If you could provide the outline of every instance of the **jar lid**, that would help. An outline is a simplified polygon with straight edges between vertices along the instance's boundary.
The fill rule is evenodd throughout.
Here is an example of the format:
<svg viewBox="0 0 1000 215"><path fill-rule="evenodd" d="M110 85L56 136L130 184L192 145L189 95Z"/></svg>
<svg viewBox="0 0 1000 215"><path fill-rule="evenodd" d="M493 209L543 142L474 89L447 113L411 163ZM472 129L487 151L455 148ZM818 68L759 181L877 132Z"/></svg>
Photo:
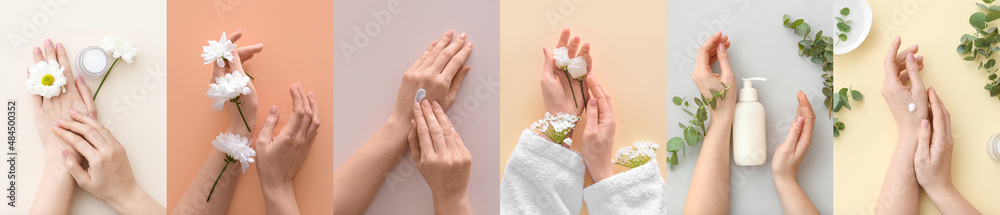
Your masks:
<svg viewBox="0 0 1000 215"><path fill-rule="evenodd" d="M110 58L107 53L103 48L96 46L90 46L82 49L77 56L77 68L81 71L81 75L91 79L98 78L105 73L110 65L109 64Z"/></svg>
<svg viewBox="0 0 1000 215"><path fill-rule="evenodd" d="M995 161L1000 162L1000 133L997 133L990 137L990 138L987 142L987 152L991 158Z"/></svg>

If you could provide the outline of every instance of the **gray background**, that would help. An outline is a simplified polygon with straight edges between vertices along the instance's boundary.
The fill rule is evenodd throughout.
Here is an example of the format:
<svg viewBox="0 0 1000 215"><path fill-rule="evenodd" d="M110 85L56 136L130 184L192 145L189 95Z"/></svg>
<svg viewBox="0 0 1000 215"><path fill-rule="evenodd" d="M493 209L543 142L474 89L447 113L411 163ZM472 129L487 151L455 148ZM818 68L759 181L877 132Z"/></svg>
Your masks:
<svg viewBox="0 0 1000 215"><path fill-rule="evenodd" d="M708 36L720 30L729 35L732 45L729 50L730 61L738 83L734 90L742 86L741 78L760 76L768 78L767 82L756 82L754 86L766 110L768 161L760 166L742 167L731 163L730 213L735 214L781 214L781 208L771 174L771 163L774 150L783 142L795 117L796 93L801 89L809 98L817 117L812 145L799 170L798 182L822 214L832 214L833 173L832 120L827 117L828 110L823 104L821 68L807 59L797 55L797 42L802 38L781 25L782 15L789 14L793 19L802 18L812 27L813 34L819 30L824 30L824 35L833 35L835 10L830 2L824 1L777 0L771 1L729 0L703 0L699 1L669 0L668 5L668 80L667 90L669 97L698 95L697 88L691 80L694 59L698 48ZM682 212L691 177L701 144L687 148L687 157L680 157L680 164L668 170L668 212L678 214ZM668 137L682 136L678 122L686 123L690 117L671 103L668 113Z"/></svg>
<svg viewBox="0 0 1000 215"><path fill-rule="evenodd" d="M465 79L454 104L447 113L473 156L473 165L469 188L470 203L475 214L496 214L499 210L499 120L499 1L479 0L469 1L453 0L431 1L397 0L403 9L392 17L368 45L360 49L361 53L352 55L350 62L341 50L345 43L354 44L355 26L363 31L369 22L377 22L370 12L385 10L390 0L358 1L336 0L334 4L334 166L335 170L367 140L376 132L392 111L402 75L432 41L438 39L447 29L454 29L457 35L466 31L469 40L475 43L475 48L467 62L472 68ZM433 214L432 194L407 153L390 173L366 214Z"/></svg>

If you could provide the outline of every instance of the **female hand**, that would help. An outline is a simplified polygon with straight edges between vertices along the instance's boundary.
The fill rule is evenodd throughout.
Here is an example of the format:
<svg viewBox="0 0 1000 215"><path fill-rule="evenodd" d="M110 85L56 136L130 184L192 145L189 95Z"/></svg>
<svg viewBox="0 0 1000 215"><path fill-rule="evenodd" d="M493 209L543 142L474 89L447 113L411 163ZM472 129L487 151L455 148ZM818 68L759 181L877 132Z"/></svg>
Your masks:
<svg viewBox="0 0 1000 215"><path fill-rule="evenodd" d="M931 123L926 119L921 120L920 125L918 143L914 161L915 171L918 183L929 193L946 189L952 186L951 177L951 164L953 141L951 134L950 118L950 114L932 87L929 91L930 108L933 119L933 129L931 129Z"/></svg>
<svg viewBox="0 0 1000 215"><path fill-rule="evenodd" d="M243 103L237 108L235 103L231 102L225 102L224 108L229 113L230 117L229 131L235 133L241 133L247 129L246 127L254 128L256 121L258 105L258 100L255 88L252 79L247 86L252 92L246 95L241 95L239 101ZM251 59L256 54L261 52L263 48L263 44L258 44L251 46L246 46L238 48L234 50L232 62L227 62L225 67L220 67L216 64L213 64L213 74L209 80L210 84L215 82L215 78L224 76L235 71L240 71L247 75L251 75L242 67L242 63ZM228 35L228 39L234 43L240 39L242 35L242 31L238 30ZM246 131L245 136L249 136L250 131ZM244 112L241 118L240 109ZM246 125L244 125L243 116L246 120Z"/></svg>
<svg viewBox="0 0 1000 215"><path fill-rule="evenodd" d="M425 89L427 100L441 101L441 106L446 110L452 105L464 78L472 67L464 65L474 47L472 42L466 43L466 36L464 32L453 40L454 32L449 30L438 40L431 43L420 57L405 72L398 92L396 106L393 113L394 118L403 119L410 119L415 94L420 89Z"/></svg>
<svg viewBox="0 0 1000 215"><path fill-rule="evenodd" d="M815 114L807 97L801 90L797 95L799 104L797 110L797 118L790 128L788 135L783 143L778 147L773 156L772 169L772 173L776 184L789 182L797 184L797 173L800 165L811 145L811 141L815 118Z"/></svg>
<svg viewBox="0 0 1000 215"><path fill-rule="evenodd" d="M899 135L904 136L912 137L916 136L917 127L922 119L927 119L928 115L928 106L926 90L920 78L919 73L923 67L922 65L923 57L913 57L918 50L918 46L915 45L901 52L898 51L901 42L898 36L891 45L884 61L885 75L883 87L881 92L895 119L900 131ZM915 110L910 112L909 108L910 103L915 106ZM909 87L905 85L911 83Z"/></svg>
<svg viewBox="0 0 1000 215"><path fill-rule="evenodd" d="M725 88L722 83L731 88L727 93L724 99L719 100L715 108L708 111L713 114L719 111L730 114L734 111L736 98L735 77L730 66L727 50L730 45L727 35L722 35L720 31L708 38L699 49L694 68L692 78L701 94L707 98L713 97L712 91L722 92ZM721 73L714 73L711 67L718 61Z"/></svg>
<svg viewBox="0 0 1000 215"><path fill-rule="evenodd" d="M41 137L42 142L51 158L58 158L61 150L69 149L70 154L75 155L76 151L68 144L51 132L50 126L54 125L58 119L68 119L71 110L87 114L91 117L96 117L97 111L92 99L92 94L90 90L79 76L74 76L71 68L71 64L66 54L64 46L60 43L53 44L50 39L46 39L44 45L45 52L43 53L41 49L36 47L33 54L35 62L54 60L61 66L64 67L64 75L67 79L75 77L75 81L68 81L64 86L66 89L65 93L46 99L38 95L32 95L34 107L34 117L37 131Z"/></svg>
<svg viewBox="0 0 1000 215"><path fill-rule="evenodd" d="M541 81L541 87L546 111L552 114L556 114L560 112L573 114L577 116L581 116L585 106L583 102L588 100L589 96L583 89L579 82L569 77L567 73L558 68L555 64L552 50L543 47L544 60L543 71ZM590 49L589 43L584 43L582 47L579 47L580 41L580 37L574 37L570 41L570 30L567 26L562 32L556 47L567 47L568 51L568 55L570 59L574 58L581 55L587 63L587 74L591 72L592 64L592 60L589 53Z"/></svg>
<svg viewBox="0 0 1000 215"><path fill-rule="evenodd" d="M432 191L434 200L435 210L438 214L453 213L460 213L471 214L468 204L468 187L471 171L471 155L440 105L436 100L431 104L426 99L419 103L413 103L414 125L408 136L408 140L414 162L416 163L419 171Z"/></svg>
<svg viewBox="0 0 1000 215"><path fill-rule="evenodd" d="M593 76L589 75L585 78L590 88L590 92L593 96L588 103L587 125L584 131L582 144L583 158L589 172L594 183L598 182L614 175L612 168L612 155L614 136L616 125L610 96L606 92Z"/></svg>
<svg viewBox="0 0 1000 215"><path fill-rule="evenodd" d="M118 141L115 136L96 120L90 117L71 110L71 120L58 120L57 126L52 126L51 130L60 137L75 148L87 161L89 166L86 170L82 168L76 157L71 155L68 150L63 150L62 154L66 168L79 186L99 199L106 202L117 211L124 214L135 214L164 213L165 209L154 200L136 183L125 149Z"/></svg>
<svg viewBox="0 0 1000 215"><path fill-rule="evenodd" d="M256 141L257 145L256 167L269 214L291 214L297 210L292 182L307 155L316 136L320 125L319 110L313 92L306 93L302 87L301 83L294 83L290 89L294 112L285 125L277 135L272 137L273 132L279 119L278 107L272 106L261 132Z"/></svg>

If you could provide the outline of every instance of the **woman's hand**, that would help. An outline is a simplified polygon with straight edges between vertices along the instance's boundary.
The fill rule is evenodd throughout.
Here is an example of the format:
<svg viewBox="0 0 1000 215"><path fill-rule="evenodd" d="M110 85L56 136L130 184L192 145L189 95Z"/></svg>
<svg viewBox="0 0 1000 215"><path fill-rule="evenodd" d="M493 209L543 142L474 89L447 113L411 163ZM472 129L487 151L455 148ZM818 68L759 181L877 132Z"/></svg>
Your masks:
<svg viewBox="0 0 1000 215"><path fill-rule="evenodd" d="M431 43L420 57L405 72L398 92L396 105L392 118L402 119L412 119L412 106L416 94L419 89L424 89L426 93L426 100L441 101L441 106L446 110L452 105L464 78L472 67L464 65L474 47L472 42L466 43L466 36L464 32L453 40L454 32L449 30L438 40Z"/></svg>
<svg viewBox="0 0 1000 215"><path fill-rule="evenodd" d="M735 108L736 96L735 77L732 71L729 60L727 50L730 45L727 35L722 35L721 31L709 37L699 49L694 68L692 78L701 94L707 98L712 98L712 91L722 92L725 88L722 83L731 88L727 93L724 99L719 100L715 108L709 110L714 116L716 112L727 113L730 118ZM711 67L718 61L721 73L714 73Z"/></svg>
<svg viewBox="0 0 1000 215"><path fill-rule="evenodd" d="M885 76L882 90L882 94L888 105L895 119L900 131L899 136L915 137L921 120L928 118L928 106L926 90L920 78L919 72L923 69L923 57L915 57L914 55L918 50L917 44L899 53L899 49L901 42L898 36L891 45L884 61L885 72ZM909 108L910 103L915 106L915 110L910 112ZM905 85L910 82L910 86Z"/></svg>
<svg viewBox="0 0 1000 215"><path fill-rule="evenodd" d="M545 111L554 114L561 112L573 114L577 116L581 116L585 106L583 102L589 100L589 95L587 95L578 81L569 77L567 73L558 68L555 64L552 50L543 47L544 61L543 70L541 81L541 87L545 105ZM580 48L580 37L574 37L570 41L570 30L567 26L562 32L556 48L567 47L568 51L568 55L570 59L574 58L581 55L587 63L587 69L588 77L593 64L589 53L590 49L589 43L584 43Z"/></svg>
<svg viewBox="0 0 1000 215"><path fill-rule="evenodd" d="M585 163L593 181L595 183L614 175L612 168L612 158L613 144L616 125L610 96L606 92L593 76L589 75L585 77L590 89L590 94L593 95L588 104L587 126L585 128L582 139L583 157Z"/></svg>
<svg viewBox="0 0 1000 215"><path fill-rule="evenodd" d="M953 141L951 134L950 118L950 114L932 87L929 91L930 108L933 119L933 133L931 127L931 122L924 118L920 123L918 143L914 161L915 171L918 183L929 193L953 188L951 178L951 164Z"/></svg>
<svg viewBox="0 0 1000 215"><path fill-rule="evenodd" d="M224 109L226 109L230 117L229 132L242 134L249 137L250 131L246 131L247 127L254 128L256 121L258 105L258 100L256 91L252 79L247 86L251 90L250 94L240 96L240 108L235 107L238 104L231 102L225 102ZM242 63L249 60L256 54L261 52L263 48L263 44L258 44L251 46L246 46L238 48L234 50L232 62L227 61L226 67L220 67L216 64L213 64L213 73L209 81L211 83L215 82L215 78L224 76L235 71L240 71L247 75L252 75L243 69ZM242 37L242 30L238 30L228 35L228 39L234 43ZM243 116L246 120L246 125L244 125ZM240 114L240 109L242 109L243 115Z"/></svg>
<svg viewBox="0 0 1000 215"><path fill-rule="evenodd" d="M436 100L431 104L426 99L419 103L414 103L412 108L415 124L409 134L408 139L413 159L433 194L435 210L437 214L471 214L468 202L468 187L471 171L471 155L440 105Z"/></svg>
<svg viewBox="0 0 1000 215"><path fill-rule="evenodd" d="M797 108L797 118L791 127L785 141L778 147L773 156L772 169L772 173L776 184L780 182L788 182L797 183L796 177L800 165L804 157L810 148L812 135L815 119L815 115L808 99L801 90L797 95L799 104Z"/></svg>
<svg viewBox="0 0 1000 215"><path fill-rule="evenodd" d="M316 136L320 125L319 110L313 92L306 93L300 83L294 83L290 89L294 112L285 125L276 136L271 137L279 118L278 107L272 106L260 134L257 139L257 146L256 167L267 207L268 214L294 214L298 213L292 182L307 155Z"/></svg>
<svg viewBox="0 0 1000 215"><path fill-rule="evenodd" d="M95 119L71 110L71 121L59 119L57 126L52 126L51 130L60 137L75 148L87 161L89 166L86 170L82 168L76 157L71 155L68 150L63 150L62 154L66 167L79 186L99 199L106 202L119 212L125 214L148 214L152 213L161 214L165 213L165 208L153 199L136 183L125 149L111 133Z"/></svg>
<svg viewBox="0 0 1000 215"><path fill-rule="evenodd" d="M66 54L64 46L60 43L53 44L50 39L46 39L44 46L44 54L38 46L33 50L34 61L38 62L51 60L55 60L60 66L64 67L64 76L68 78L75 77L75 81L68 81L64 86L66 89L65 93L46 99L38 95L32 95L32 99L34 104L34 117L36 124L36 128L41 138L43 144L48 152L50 158L54 159L59 158L62 150L69 149L72 155L76 155L76 151L68 144L51 132L50 126L54 125L58 119L68 119L71 110L81 113L85 113L91 117L96 117L97 111L92 99L92 94L90 90L79 76L74 76L72 71L71 64Z"/></svg>

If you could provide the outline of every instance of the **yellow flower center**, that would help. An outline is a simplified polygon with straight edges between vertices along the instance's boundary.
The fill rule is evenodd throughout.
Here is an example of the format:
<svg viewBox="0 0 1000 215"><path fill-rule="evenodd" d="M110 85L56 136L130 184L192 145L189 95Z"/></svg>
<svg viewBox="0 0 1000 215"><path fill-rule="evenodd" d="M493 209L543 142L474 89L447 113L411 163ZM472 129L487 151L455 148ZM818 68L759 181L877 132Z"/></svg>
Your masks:
<svg viewBox="0 0 1000 215"><path fill-rule="evenodd" d="M50 74L48 74L44 76L41 81L41 84L45 86L52 86L55 80L55 78Z"/></svg>

